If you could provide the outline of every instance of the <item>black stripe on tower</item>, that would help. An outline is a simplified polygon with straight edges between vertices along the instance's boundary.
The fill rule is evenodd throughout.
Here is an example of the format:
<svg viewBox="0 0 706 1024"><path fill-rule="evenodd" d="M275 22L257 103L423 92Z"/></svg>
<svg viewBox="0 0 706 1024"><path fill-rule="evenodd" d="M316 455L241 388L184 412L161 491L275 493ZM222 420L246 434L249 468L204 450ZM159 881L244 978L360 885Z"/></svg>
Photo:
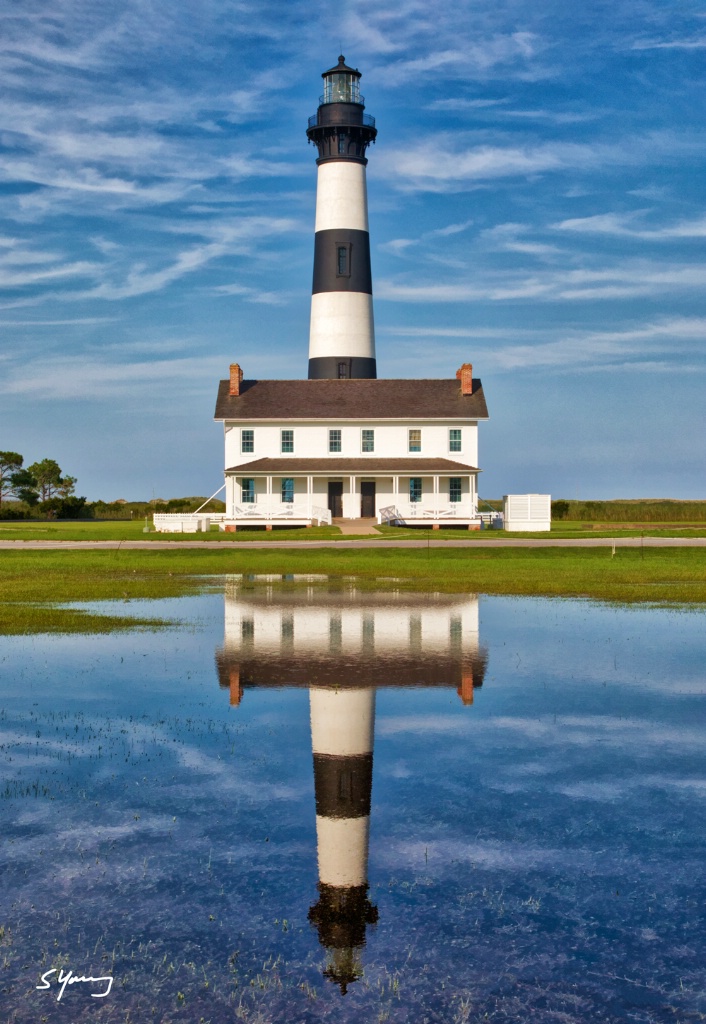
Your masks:
<svg viewBox="0 0 706 1024"><path fill-rule="evenodd" d="M373 764L373 752L359 755L345 755L313 754L316 807L317 816L330 818L349 819L370 816Z"/></svg>
<svg viewBox="0 0 706 1024"><path fill-rule="evenodd" d="M308 360L308 379L377 379L376 359L368 357L315 357Z"/></svg>
<svg viewBox="0 0 706 1024"><path fill-rule="evenodd" d="M315 233L315 249L312 293L343 291L372 294L372 280L370 254L369 232L363 230L342 228L322 230Z"/></svg>

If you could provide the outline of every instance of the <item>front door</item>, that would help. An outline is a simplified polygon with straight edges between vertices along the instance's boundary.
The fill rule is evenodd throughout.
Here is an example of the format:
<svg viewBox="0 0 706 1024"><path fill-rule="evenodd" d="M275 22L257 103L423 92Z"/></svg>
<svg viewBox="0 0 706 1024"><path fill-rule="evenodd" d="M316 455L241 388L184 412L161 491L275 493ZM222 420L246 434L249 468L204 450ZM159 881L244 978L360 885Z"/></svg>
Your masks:
<svg viewBox="0 0 706 1024"><path fill-rule="evenodd" d="M328 508L331 512L333 518L342 518L342 506L343 482L328 482Z"/></svg>
<svg viewBox="0 0 706 1024"><path fill-rule="evenodd" d="M376 485L374 481L372 482L361 482L361 518L370 518L375 517L376 513L375 503L376 497Z"/></svg>

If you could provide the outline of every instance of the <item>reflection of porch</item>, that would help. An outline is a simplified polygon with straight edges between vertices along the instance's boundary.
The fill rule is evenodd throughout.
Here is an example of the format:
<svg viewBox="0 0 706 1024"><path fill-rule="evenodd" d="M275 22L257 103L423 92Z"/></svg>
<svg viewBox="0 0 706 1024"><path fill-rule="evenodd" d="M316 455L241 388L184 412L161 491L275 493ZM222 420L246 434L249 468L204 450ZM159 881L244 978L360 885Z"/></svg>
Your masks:
<svg viewBox="0 0 706 1024"><path fill-rule="evenodd" d="M480 526L476 484L477 468L444 459L400 459L368 458L352 459L331 457L323 459L264 458L233 467L226 472L226 521L223 527L285 523L289 525L307 525L313 522L331 522L332 518L351 520L370 518L380 523L426 525L436 526L443 524L476 528Z"/></svg>

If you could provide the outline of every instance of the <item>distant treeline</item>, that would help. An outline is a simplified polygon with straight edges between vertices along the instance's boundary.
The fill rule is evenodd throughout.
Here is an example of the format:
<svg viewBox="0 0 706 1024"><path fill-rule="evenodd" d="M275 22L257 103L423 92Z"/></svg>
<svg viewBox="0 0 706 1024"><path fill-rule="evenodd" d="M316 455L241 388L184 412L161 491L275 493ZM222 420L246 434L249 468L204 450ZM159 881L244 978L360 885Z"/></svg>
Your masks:
<svg viewBox="0 0 706 1024"><path fill-rule="evenodd" d="M706 522L706 501L654 500L577 501L573 500L552 500L552 520L600 522L633 522L638 523L661 522Z"/></svg>
<svg viewBox="0 0 706 1024"><path fill-rule="evenodd" d="M57 497L32 505L20 500L6 500L0 508L0 520L79 519L114 520L127 520L151 517L156 512L176 513L181 512L193 512L203 505L207 496L200 496L141 502L103 501L89 502L83 497L69 496L62 498ZM223 502L213 499L204 509L204 513L213 512L222 512L226 509Z"/></svg>

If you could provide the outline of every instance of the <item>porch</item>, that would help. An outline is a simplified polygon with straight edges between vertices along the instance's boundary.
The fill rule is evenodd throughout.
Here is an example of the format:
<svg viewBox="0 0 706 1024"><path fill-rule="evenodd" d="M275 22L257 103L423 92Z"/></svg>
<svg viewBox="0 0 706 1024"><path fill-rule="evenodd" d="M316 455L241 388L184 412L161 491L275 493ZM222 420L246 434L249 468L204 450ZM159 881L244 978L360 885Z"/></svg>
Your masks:
<svg viewBox="0 0 706 1024"><path fill-rule="evenodd" d="M478 469L446 459L270 459L264 458L226 470L226 514L221 529L260 525L270 529L277 525L304 526L331 522L335 519L351 520L366 519L377 520L378 524L428 526L438 528L444 525L480 529L476 481Z"/></svg>

